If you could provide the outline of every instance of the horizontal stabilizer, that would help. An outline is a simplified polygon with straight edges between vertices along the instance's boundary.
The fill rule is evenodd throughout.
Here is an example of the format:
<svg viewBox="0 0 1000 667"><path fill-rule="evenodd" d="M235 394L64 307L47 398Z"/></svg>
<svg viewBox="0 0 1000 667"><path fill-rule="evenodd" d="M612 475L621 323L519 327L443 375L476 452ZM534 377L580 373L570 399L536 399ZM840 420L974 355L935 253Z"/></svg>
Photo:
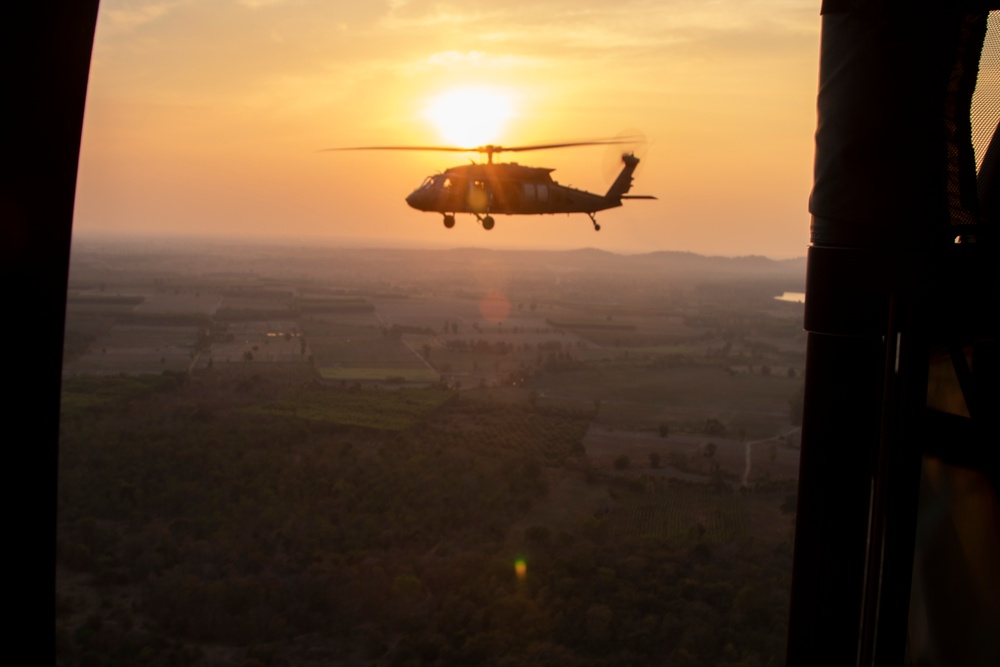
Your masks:
<svg viewBox="0 0 1000 667"><path fill-rule="evenodd" d="M641 199L654 200L659 199L655 196L647 195L623 195L619 198L624 199Z"/></svg>

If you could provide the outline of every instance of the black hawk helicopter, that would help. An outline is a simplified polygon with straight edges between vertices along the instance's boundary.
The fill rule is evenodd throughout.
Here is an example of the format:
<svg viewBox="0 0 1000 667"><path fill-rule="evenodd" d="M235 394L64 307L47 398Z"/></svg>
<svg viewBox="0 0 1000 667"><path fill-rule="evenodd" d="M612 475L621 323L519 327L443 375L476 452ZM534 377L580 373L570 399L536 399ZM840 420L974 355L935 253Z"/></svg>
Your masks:
<svg viewBox="0 0 1000 667"><path fill-rule="evenodd" d="M640 161L633 151L624 152L621 157L624 166L606 194L601 195L558 184L550 176L554 169L524 166L517 163L493 163L493 154L594 145L630 144L636 142L635 138L615 139L510 147L487 145L471 148L440 146L375 146L322 149L326 151L361 150L399 150L455 152L487 154L487 162L452 167L439 174L429 176L406 199L409 206L421 211L442 213L445 228L455 227L455 213L471 213L487 231L495 226L494 214L526 215L586 213L590 218L596 231L601 229L595 218L596 212L620 206L625 199L657 199L648 195L628 195L633 179L633 174Z"/></svg>

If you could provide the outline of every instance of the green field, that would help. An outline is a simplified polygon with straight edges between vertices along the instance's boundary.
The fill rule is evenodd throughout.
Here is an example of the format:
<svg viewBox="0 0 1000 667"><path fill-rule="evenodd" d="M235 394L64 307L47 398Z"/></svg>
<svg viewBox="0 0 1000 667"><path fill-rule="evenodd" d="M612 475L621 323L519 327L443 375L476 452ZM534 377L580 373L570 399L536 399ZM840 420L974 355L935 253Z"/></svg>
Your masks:
<svg viewBox="0 0 1000 667"><path fill-rule="evenodd" d="M73 374L86 374L105 375L123 373L159 374L164 371L186 371L191 363L199 329L194 326L118 325L111 328L92 343L87 352L66 364L66 372Z"/></svg>
<svg viewBox="0 0 1000 667"><path fill-rule="evenodd" d="M60 406L63 418L80 416L93 408L121 406L133 400L147 396L157 392L174 389L186 383L187 375L179 373L166 372L155 375L151 374L141 375L86 376L68 377L63 379Z"/></svg>
<svg viewBox="0 0 1000 667"><path fill-rule="evenodd" d="M437 382L440 378L439 374L427 368L417 368L381 367L379 368L320 368L319 373L322 380L367 381L388 381L399 380L407 382L425 382L430 383Z"/></svg>
<svg viewBox="0 0 1000 667"><path fill-rule="evenodd" d="M444 389L406 389L382 391L332 391L306 394L294 400L246 408L245 413L291 417L329 424L361 427L387 431L401 431L412 427L429 413L447 403L455 394Z"/></svg>
<svg viewBox="0 0 1000 667"><path fill-rule="evenodd" d="M397 368L424 369L424 363L400 339L383 336L380 332L358 328L351 332L339 335L319 336L309 330L305 331L309 347L318 365L322 368L332 368L336 366L358 368Z"/></svg>
<svg viewBox="0 0 1000 667"><path fill-rule="evenodd" d="M659 355L704 355L704 349L693 345L651 345L640 347L629 347L613 348L616 354L627 354L641 358L648 357L653 357Z"/></svg>
<svg viewBox="0 0 1000 667"><path fill-rule="evenodd" d="M335 313L353 313L360 312L365 313L374 312L375 308L367 299L360 297L301 297L295 300L299 310L302 314Z"/></svg>
<svg viewBox="0 0 1000 667"><path fill-rule="evenodd" d="M623 331L634 331L637 329L636 325L616 322L605 319L567 318L547 318L546 323L553 327L569 329L593 329Z"/></svg>

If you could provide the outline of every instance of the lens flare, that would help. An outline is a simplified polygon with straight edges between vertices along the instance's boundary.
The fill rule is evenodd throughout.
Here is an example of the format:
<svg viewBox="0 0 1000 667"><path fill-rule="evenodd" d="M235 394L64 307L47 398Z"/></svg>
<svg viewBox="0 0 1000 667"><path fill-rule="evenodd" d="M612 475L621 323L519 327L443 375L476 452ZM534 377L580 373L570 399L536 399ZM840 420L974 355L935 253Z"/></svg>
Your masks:
<svg viewBox="0 0 1000 667"><path fill-rule="evenodd" d="M522 557L518 557L515 561L514 567L516 576L519 581L524 581L526 578L527 568L525 559Z"/></svg>
<svg viewBox="0 0 1000 667"><path fill-rule="evenodd" d="M507 319L510 313L511 308L511 304L508 298L502 293L498 291L492 291L483 296L479 303L479 307L480 313L484 319L492 323L500 323Z"/></svg>

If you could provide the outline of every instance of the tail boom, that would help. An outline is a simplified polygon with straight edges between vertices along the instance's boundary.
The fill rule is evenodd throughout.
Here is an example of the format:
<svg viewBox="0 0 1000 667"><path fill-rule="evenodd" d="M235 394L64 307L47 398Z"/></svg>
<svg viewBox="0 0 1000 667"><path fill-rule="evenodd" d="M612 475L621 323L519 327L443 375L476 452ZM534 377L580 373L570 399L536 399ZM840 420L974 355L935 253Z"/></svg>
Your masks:
<svg viewBox="0 0 1000 667"><path fill-rule="evenodd" d="M628 153L622 154L622 160L625 166L609 189L605 197L611 200L619 201L625 197L632 187L633 178L633 174L640 160L634 154Z"/></svg>

